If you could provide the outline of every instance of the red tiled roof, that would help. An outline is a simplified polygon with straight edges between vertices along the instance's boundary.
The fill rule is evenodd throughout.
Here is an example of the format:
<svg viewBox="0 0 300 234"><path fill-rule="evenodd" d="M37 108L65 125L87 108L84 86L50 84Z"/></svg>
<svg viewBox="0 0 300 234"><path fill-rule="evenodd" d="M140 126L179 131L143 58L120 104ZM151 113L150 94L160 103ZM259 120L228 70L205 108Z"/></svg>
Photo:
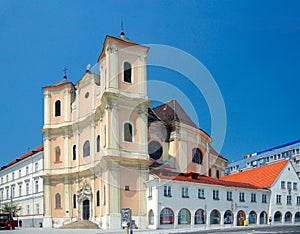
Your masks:
<svg viewBox="0 0 300 234"><path fill-rule="evenodd" d="M288 162L288 160L284 160L282 161L257 168L248 170L234 174L233 174L226 176L220 178L221 180L229 182L243 182L251 184L260 188L269 188L274 182L285 166Z"/></svg>
<svg viewBox="0 0 300 234"><path fill-rule="evenodd" d="M45 148L43 147L45 146L41 145L28 152L22 155L16 159L7 164L1 168L1 170L6 168L26 158L34 154L43 150Z"/></svg>
<svg viewBox="0 0 300 234"><path fill-rule="evenodd" d="M152 172L157 175L160 179L171 180L185 182L197 183L202 184L208 184L221 186L230 187L235 187L253 189L257 189L259 188L255 186L247 183L241 182L224 181L222 180L206 176L200 174L195 172L183 173L173 172L169 170L159 170L157 171L153 170Z"/></svg>

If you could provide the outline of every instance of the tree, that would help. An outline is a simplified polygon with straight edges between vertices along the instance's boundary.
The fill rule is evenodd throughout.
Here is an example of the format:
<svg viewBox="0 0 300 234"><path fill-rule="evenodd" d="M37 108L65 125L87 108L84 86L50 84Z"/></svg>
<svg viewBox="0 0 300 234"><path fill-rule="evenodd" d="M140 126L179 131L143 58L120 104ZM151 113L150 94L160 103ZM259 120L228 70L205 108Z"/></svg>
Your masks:
<svg viewBox="0 0 300 234"><path fill-rule="evenodd" d="M11 208L9 204L5 204L2 208L2 212L6 212L8 213L12 212L13 216L17 216L16 215L21 209L21 207L17 204L12 205L12 206Z"/></svg>

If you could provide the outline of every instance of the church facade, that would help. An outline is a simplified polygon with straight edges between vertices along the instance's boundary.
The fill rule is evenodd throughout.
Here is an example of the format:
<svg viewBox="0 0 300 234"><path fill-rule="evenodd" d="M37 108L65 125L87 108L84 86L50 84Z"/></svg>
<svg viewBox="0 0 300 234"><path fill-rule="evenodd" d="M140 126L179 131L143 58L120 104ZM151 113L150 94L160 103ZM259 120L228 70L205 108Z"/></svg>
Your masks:
<svg viewBox="0 0 300 234"><path fill-rule="evenodd" d="M217 153L210 145L212 140L208 134L197 127L177 102L173 100L156 107L150 108L151 103L148 99L147 92L147 53L150 48L134 43L122 33L119 37L106 36L101 54L98 59L99 73L92 72L89 68L80 80L75 85L65 78L57 83L44 87L44 123L42 131L44 135L44 171L43 175L44 187L44 227L56 227L76 221L89 220L96 223L103 229L120 229L122 225L122 210L130 208L132 217L139 228L147 228L148 224L146 183L149 179L149 173L154 168L167 168L186 173L191 171L217 178L223 176L227 160Z"/></svg>

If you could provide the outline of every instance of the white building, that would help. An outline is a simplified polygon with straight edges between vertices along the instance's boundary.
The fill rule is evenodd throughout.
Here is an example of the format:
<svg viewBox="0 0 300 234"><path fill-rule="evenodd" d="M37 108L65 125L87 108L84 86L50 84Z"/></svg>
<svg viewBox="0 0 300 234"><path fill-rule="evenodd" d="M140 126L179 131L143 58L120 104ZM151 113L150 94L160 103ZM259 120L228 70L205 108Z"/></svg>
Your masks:
<svg viewBox="0 0 300 234"><path fill-rule="evenodd" d="M147 197L148 227L153 229L176 228L214 228L228 226L243 226L246 219L250 226L252 224L266 224L268 215L270 195L269 189L261 189L247 183L222 181L218 179L201 175L197 173L177 173L170 170L162 169L153 170L149 180L146 184L148 190Z"/></svg>
<svg viewBox="0 0 300 234"><path fill-rule="evenodd" d="M284 160L279 162L241 172L220 178L222 179L220 180L243 182L241 181L251 184L260 188L269 189L270 193L268 216L271 217L273 222L277 224L288 223L293 223L297 222L300 223L300 181L292 164L289 160Z"/></svg>
<svg viewBox="0 0 300 234"><path fill-rule="evenodd" d="M1 209L5 204L18 206L22 209L18 213L18 219L22 221L22 226L33 227L38 227L43 221L43 180L41 176L43 173L43 146L39 146L16 159L6 165L1 167L0 172L0 195Z"/></svg>
<svg viewBox="0 0 300 234"><path fill-rule="evenodd" d="M261 151L244 156L244 159L235 162L229 163L226 169L226 173L227 175L243 171L250 169L256 168L276 162L284 160L289 159L294 167L299 178L300 178L300 140L298 140L277 146Z"/></svg>

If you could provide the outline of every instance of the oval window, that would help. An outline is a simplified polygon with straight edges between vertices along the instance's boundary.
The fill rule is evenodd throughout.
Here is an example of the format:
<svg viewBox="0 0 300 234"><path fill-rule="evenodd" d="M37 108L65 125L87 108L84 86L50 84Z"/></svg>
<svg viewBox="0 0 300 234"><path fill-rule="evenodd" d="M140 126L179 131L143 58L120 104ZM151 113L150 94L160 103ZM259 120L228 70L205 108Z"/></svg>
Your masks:
<svg viewBox="0 0 300 234"><path fill-rule="evenodd" d="M163 150L161 144L157 141L151 141L148 145L148 153L151 158L155 160L157 160L162 156Z"/></svg>

